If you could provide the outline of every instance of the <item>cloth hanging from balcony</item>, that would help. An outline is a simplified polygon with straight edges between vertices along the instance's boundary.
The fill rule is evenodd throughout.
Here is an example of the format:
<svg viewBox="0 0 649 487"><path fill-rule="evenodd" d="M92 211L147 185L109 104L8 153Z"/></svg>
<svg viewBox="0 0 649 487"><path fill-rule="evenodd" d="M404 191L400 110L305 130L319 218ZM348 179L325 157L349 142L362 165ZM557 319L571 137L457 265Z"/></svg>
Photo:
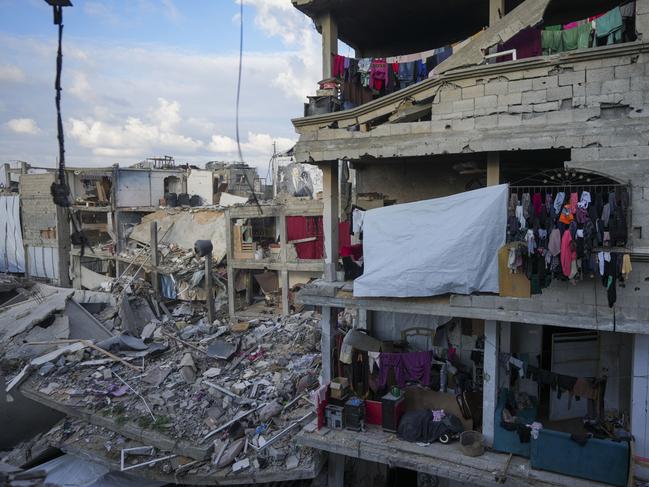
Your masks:
<svg viewBox="0 0 649 487"><path fill-rule="evenodd" d="M624 25L621 11L619 7L616 7L607 12L596 20L596 35L598 39L606 39L606 44L609 45L618 43L622 41L623 26Z"/></svg>
<svg viewBox="0 0 649 487"><path fill-rule="evenodd" d="M396 382L399 387L403 389L408 381L415 381L420 382L427 387L430 383L430 373L432 361L432 351L426 351L424 352L388 353L381 352L379 356L379 381L380 387L385 387L388 382L389 371L393 370Z"/></svg>

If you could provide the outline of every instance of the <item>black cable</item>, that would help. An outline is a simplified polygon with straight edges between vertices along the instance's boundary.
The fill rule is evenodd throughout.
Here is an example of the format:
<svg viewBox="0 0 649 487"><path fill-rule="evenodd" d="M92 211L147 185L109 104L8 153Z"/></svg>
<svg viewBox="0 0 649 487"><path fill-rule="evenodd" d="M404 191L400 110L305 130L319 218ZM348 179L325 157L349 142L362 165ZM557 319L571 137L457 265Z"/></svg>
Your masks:
<svg viewBox="0 0 649 487"><path fill-rule="evenodd" d="M239 129L240 89L241 91L242 68L243 46L243 0L240 0L240 37L239 56L238 75L236 101L236 139L239 159L242 164L244 163L241 149ZM247 171L244 170L244 178L252 194L253 199L257 207L260 215L264 213L263 212L253 187L248 177Z"/></svg>
<svg viewBox="0 0 649 487"><path fill-rule="evenodd" d="M65 159L64 132L61 111L61 80L63 60L62 49L63 23L62 19L63 7L59 6L54 6L54 21L58 28L58 43L56 65L55 88L56 93L55 98L55 102L57 117L57 135L59 150L58 173L58 182L54 182L51 187L51 192L55 205L68 209L68 216L74 230L72 238L77 244L81 245L81 250L80 254L82 258L87 245L94 254L94 250L91 245L82 229L81 220L77 221L77 217L70 207L71 206L70 191L65 178Z"/></svg>

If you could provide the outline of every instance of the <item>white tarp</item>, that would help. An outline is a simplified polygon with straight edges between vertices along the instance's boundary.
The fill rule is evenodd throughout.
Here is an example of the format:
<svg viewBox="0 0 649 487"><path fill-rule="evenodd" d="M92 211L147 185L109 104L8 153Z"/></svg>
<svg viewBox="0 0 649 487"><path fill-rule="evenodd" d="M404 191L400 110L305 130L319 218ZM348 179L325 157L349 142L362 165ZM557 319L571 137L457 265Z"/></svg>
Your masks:
<svg viewBox="0 0 649 487"><path fill-rule="evenodd" d="M418 297L439 295L448 293L469 294L476 292L498 292L498 251L505 242L506 230L508 185L499 185L440 198L374 209L366 211L363 226L364 274L354 281L354 297Z"/></svg>
<svg viewBox="0 0 649 487"><path fill-rule="evenodd" d="M13 196L0 196L0 272L22 273L25 272L25 256L20 219L20 210L19 195Z"/></svg>

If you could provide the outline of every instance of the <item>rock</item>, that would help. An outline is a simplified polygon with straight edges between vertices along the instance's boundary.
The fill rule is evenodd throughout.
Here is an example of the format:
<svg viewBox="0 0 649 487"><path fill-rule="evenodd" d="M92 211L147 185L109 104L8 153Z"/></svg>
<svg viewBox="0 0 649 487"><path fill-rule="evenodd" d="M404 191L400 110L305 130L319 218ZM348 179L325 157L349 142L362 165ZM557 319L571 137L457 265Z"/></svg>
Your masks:
<svg viewBox="0 0 649 487"><path fill-rule="evenodd" d="M242 438L235 441L229 445L223 454L217 466L218 468L222 468L227 466L234 462L235 458L240 454L244 447L245 442L245 438Z"/></svg>
<svg viewBox="0 0 649 487"><path fill-rule="evenodd" d="M143 329L141 335L141 339L145 341L146 341L153 337L155 332L156 332L158 325L156 322L149 322Z"/></svg>
<svg viewBox="0 0 649 487"><path fill-rule="evenodd" d="M296 455L292 454L287 457L285 463L286 469L289 470L296 468L299 466L299 459Z"/></svg>
<svg viewBox="0 0 649 487"><path fill-rule="evenodd" d="M105 380L110 380L112 377L112 373L111 369L107 368L102 371L104 381Z"/></svg>
<svg viewBox="0 0 649 487"><path fill-rule="evenodd" d="M180 368L179 371L184 381L188 384L193 384L196 379L196 367L191 353L185 353L183 356L179 365Z"/></svg>
<svg viewBox="0 0 649 487"><path fill-rule="evenodd" d="M280 414L283 408L277 401L273 401L265 406L258 412L259 420L260 422L264 423L271 419L271 418Z"/></svg>
<svg viewBox="0 0 649 487"><path fill-rule="evenodd" d="M38 371L39 375L43 376L47 375L53 371L55 367L53 363L49 362L47 362L40 367Z"/></svg>
<svg viewBox="0 0 649 487"><path fill-rule="evenodd" d="M213 367L208 369L202 374L204 377L211 378L218 376L221 372L221 370L222 369Z"/></svg>

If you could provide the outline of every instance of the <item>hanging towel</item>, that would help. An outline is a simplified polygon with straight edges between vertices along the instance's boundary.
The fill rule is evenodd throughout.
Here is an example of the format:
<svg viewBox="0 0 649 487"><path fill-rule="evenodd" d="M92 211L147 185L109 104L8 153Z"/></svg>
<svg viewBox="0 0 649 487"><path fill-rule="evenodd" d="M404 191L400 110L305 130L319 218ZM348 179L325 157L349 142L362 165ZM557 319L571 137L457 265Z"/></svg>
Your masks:
<svg viewBox="0 0 649 487"><path fill-rule="evenodd" d="M596 20L596 34L597 38L601 38L605 37L607 41L607 45L615 44L621 42L622 38L623 22L621 11L619 7L615 7Z"/></svg>
<svg viewBox="0 0 649 487"><path fill-rule="evenodd" d="M629 254L624 254L623 257L622 263L621 272L626 280L628 276L631 272L633 268L632 267L630 256Z"/></svg>
<svg viewBox="0 0 649 487"><path fill-rule="evenodd" d="M541 45L543 54L552 54L564 51L563 50L563 40L562 31L560 30L556 31L547 28L541 31Z"/></svg>

